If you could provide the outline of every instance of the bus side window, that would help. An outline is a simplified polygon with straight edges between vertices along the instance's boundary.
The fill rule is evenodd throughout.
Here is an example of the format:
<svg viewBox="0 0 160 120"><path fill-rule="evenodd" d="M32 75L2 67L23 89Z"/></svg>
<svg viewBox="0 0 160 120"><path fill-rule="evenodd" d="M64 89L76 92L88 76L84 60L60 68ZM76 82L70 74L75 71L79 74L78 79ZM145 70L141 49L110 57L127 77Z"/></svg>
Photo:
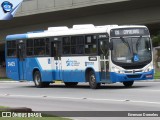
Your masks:
<svg viewBox="0 0 160 120"><path fill-rule="evenodd" d="M17 51L15 50L13 50L13 54L12 55L13 57L17 57Z"/></svg>
<svg viewBox="0 0 160 120"><path fill-rule="evenodd" d="M33 56L34 54L34 40L32 39L28 39L26 42L26 55L29 56Z"/></svg>
<svg viewBox="0 0 160 120"><path fill-rule="evenodd" d="M63 54L70 54L71 50L70 46L71 48L71 42L70 37L63 37L62 43L63 45Z"/></svg>
<svg viewBox="0 0 160 120"><path fill-rule="evenodd" d="M85 36L85 53L88 54L93 54L97 53L97 39L95 35L89 35Z"/></svg>
<svg viewBox="0 0 160 120"><path fill-rule="evenodd" d="M17 44L16 46L16 41L8 41L7 44L7 56L10 57L17 57L17 52L16 48Z"/></svg>
<svg viewBox="0 0 160 120"><path fill-rule="evenodd" d="M84 36L77 36L76 39L76 54L84 54Z"/></svg>
<svg viewBox="0 0 160 120"><path fill-rule="evenodd" d="M38 39L34 39L34 55L37 56L41 56L41 57L45 56L49 54L49 48L46 47L49 46L49 39L47 38L48 39L44 38L40 38Z"/></svg>

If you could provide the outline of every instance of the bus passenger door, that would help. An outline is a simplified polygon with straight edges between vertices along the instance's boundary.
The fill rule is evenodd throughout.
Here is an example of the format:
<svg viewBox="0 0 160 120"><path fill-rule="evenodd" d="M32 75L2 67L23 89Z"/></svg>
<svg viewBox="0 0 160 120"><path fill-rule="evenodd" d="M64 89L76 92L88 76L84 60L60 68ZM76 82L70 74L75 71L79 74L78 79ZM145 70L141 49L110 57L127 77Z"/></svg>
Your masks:
<svg viewBox="0 0 160 120"><path fill-rule="evenodd" d="M110 81L109 66L109 39L107 38L102 38L100 39L99 40L99 50L100 60L101 74L101 82L109 82Z"/></svg>
<svg viewBox="0 0 160 120"><path fill-rule="evenodd" d="M54 66L53 64L54 68L53 77L57 80L62 80L62 73L61 68L62 70L61 57L61 41L53 41L51 44L51 48L52 52L50 53L52 53L52 57L54 57L54 63L53 61Z"/></svg>
<svg viewBox="0 0 160 120"><path fill-rule="evenodd" d="M19 40L21 41L18 41L18 54L19 64L18 62L19 68L18 66L19 70L19 78L20 80L24 80L25 79L24 75L25 67L25 45L23 40Z"/></svg>

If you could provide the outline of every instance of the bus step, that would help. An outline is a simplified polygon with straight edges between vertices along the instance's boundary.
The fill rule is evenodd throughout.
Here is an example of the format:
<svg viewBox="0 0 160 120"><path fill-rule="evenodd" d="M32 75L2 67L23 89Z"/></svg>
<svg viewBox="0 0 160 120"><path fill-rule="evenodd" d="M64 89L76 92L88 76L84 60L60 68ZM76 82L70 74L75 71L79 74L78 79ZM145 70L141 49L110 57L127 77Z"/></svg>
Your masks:
<svg viewBox="0 0 160 120"><path fill-rule="evenodd" d="M55 80L54 83L58 84L65 83L63 81L59 80Z"/></svg>

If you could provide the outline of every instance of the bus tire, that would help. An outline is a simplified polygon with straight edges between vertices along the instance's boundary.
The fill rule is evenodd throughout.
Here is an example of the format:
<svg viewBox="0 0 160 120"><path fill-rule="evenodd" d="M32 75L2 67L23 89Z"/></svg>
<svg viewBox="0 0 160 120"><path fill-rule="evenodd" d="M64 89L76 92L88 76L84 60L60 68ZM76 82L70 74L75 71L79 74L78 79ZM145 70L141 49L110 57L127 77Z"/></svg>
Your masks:
<svg viewBox="0 0 160 120"><path fill-rule="evenodd" d="M100 87L100 83L97 83L96 81L96 77L93 71L92 70L89 74L89 82L90 88L95 89L96 89Z"/></svg>
<svg viewBox="0 0 160 120"><path fill-rule="evenodd" d="M35 71L34 76L34 82L36 87L39 88L48 87L50 83L48 82L42 82L41 75L39 71Z"/></svg>
<svg viewBox="0 0 160 120"><path fill-rule="evenodd" d="M64 82L65 86L68 87L73 87L77 86L78 82Z"/></svg>
<svg viewBox="0 0 160 120"><path fill-rule="evenodd" d="M123 82L123 85L126 87L132 87L132 86L134 82L135 81L125 81L127 82Z"/></svg>

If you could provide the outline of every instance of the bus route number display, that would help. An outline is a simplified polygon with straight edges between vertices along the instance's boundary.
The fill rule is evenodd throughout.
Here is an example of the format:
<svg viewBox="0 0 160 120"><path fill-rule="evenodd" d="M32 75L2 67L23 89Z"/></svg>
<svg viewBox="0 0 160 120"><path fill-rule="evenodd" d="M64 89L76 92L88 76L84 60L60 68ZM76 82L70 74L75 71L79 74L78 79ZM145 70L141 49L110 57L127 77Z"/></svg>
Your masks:
<svg viewBox="0 0 160 120"><path fill-rule="evenodd" d="M149 35L148 29L136 28L132 29L115 29L111 30L111 36L114 37L127 36L136 36Z"/></svg>

